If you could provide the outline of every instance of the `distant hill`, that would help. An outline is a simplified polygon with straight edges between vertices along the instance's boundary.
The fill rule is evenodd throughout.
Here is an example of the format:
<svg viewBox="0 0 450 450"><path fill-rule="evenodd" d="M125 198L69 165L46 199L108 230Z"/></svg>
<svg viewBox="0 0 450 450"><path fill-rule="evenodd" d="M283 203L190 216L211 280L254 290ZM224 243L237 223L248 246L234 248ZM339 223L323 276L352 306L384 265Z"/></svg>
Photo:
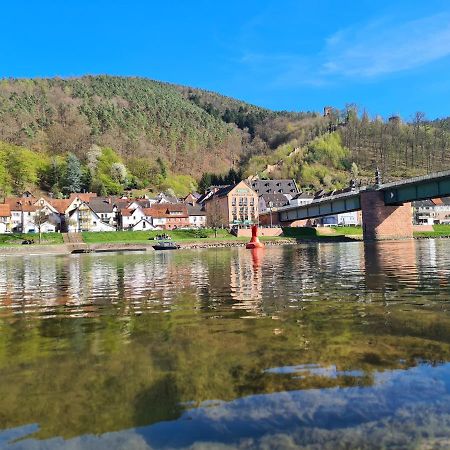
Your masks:
<svg viewBox="0 0 450 450"><path fill-rule="evenodd" d="M80 159L86 174L84 186L113 186L108 178L118 179L118 163L127 167L128 179L111 189L116 191L128 184L139 186L173 186L175 190L187 180L189 185L199 180L203 172L224 173L233 167L240 175L279 176L296 178L304 189L340 187L356 176L369 178L378 164L387 178L403 176L448 167L450 142L449 119L427 123L422 119L410 124L385 122L358 114L352 106L341 112L332 110L327 118L315 112L276 112L205 90L159 82L143 78L104 76L85 76L71 79L5 79L0 81L0 142L4 142L3 163L10 179L14 178L13 167L5 167L15 150L4 145L18 145L30 150L48 165L28 178L45 189L50 185L56 189L49 165L52 160L59 157L59 172L65 170L63 160L70 151ZM112 149L114 156L107 152L101 157L111 162L102 166L104 181L88 179L97 176L90 168L90 156L100 154L98 147ZM164 179L171 176L191 176L174 180L164 183ZM109 174L113 164L117 173Z"/></svg>
<svg viewBox="0 0 450 450"><path fill-rule="evenodd" d="M7 79L0 81L0 140L30 148L58 154L70 151L82 158L86 151L94 144L113 148L127 160L136 157L164 158L174 172L187 173L200 173L205 170L222 171L229 169L233 161L238 161L252 150L251 142L255 134L255 127L265 120L283 115L236 100L209 92L140 78L101 76L86 76L81 78L63 79Z"/></svg>

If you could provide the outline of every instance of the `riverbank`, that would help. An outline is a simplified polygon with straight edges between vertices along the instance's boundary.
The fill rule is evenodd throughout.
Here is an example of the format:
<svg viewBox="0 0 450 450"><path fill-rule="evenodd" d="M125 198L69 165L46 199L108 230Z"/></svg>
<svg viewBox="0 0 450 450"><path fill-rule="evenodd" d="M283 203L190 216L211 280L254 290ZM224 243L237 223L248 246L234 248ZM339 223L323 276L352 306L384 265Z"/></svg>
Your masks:
<svg viewBox="0 0 450 450"><path fill-rule="evenodd" d="M75 253L88 253L121 252L153 251L154 241L148 241L137 243L114 243L90 244L82 243L76 244L46 245L32 244L34 245L13 246L9 247L5 246L0 247L0 256L54 255L69 255ZM230 239L216 240L210 239L178 241L181 250L244 247L249 239L236 239ZM360 240L342 236L330 237L325 236L321 237L314 237L299 239L279 237L275 238L266 238L260 239L268 247L286 245L295 245L303 243L323 243L350 242Z"/></svg>
<svg viewBox="0 0 450 450"><path fill-rule="evenodd" d="M62 235L58 233L43 235L43 242L38 244L36 234L22 235L2 235L0 242L0 255L68 255L74 252L81 252L148 251L153 251L154 238L159 232L118 232L97 233L89 232L81 233L79 243L63 243ZM324 243L353 242L362 240L362 227L324 227L322 228L283 228L283 236L260 237L261 241L268 246L283 245L293 245L301 243ZM246 237L237 238L226 230L219 229L216 238L214 230L177 230L169 231L165 233L183 249L221 248L244 247L250 238ZM414 231L414 239L450 238L450 225L434 225L429 231ZM22 240L33 239L36 243L28 245L21 245Z"/></svg>

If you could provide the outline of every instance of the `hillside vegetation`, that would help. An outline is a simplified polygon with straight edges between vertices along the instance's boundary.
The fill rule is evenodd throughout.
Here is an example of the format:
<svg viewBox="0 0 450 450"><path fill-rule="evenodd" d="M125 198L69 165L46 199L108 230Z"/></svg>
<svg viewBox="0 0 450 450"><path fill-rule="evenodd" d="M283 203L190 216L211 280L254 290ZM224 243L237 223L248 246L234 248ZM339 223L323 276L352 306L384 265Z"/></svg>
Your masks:
<svg viewBox="0 0 450 450"><path fill-rule="evenodd" d="M172 190L181 195L196 187L198 182L204 187L207 181L231 181L248 176L295 178L303 189L333 188L345 186L351 178L361 178L364 182L372 180L375 165L380 167L386 180L449 167L450 132L448 119L430 122L419 112L410 123L371 119L351 105L342 111L332 110L326 118L317 113L274 112L208 91L158 82L142 78L102 76L87 76L73 79L10 79L0 81L0 189L2 194L15 193L29 186L63 195L75 187L113 194L130 188ZM74 170L76 176L68 176Z"/></svg>

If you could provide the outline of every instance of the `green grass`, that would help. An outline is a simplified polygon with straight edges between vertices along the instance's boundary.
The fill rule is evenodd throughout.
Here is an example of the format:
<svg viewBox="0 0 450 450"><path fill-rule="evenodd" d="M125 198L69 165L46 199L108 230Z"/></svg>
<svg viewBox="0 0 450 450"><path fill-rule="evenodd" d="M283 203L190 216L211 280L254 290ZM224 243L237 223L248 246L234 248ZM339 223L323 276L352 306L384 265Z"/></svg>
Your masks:
<svg viewBox="0 0 450 450"><path fill-rule="evenodd" d="M35 241L35 245L39 245L39 237L38 233L29 233L25 234L19 233L14 233L12 234L0 234L0 246L22 245L22 241L27 239L31 239ZM58 244L63 244L63 238L60 233L42 233L41 245Z"/></svg>
<svg viewBox="0 0 450 450"><path fill-rule="evenodd" d="M283 233L284 237L291 238L299 239L304 238L312 238L317 237L317 231L315 228L309 227L284 227L283 229Z"/></svg>
<svg viewBox="0 0 450 450"><path fill-rule="evenodd" d="M450 237L450 225L433 225L433 231L414 232L414 236L417 237Z"/></svg>
<svg viewBox="0 0 450 450"><path fill-rule="evenodd" d="M89 243L141 243L148 242L150 238L154 238L156 235L164 233L170 236L175 241L205 241L231 239L238 240L235 236L231 235L227 230L217 229L217 238L216 238L212 229L206 229L202 230L183 230L161 231L126 231L104 232L83 232L82 235L84 242Z"/></svg>
<svg viewBox="0 0 450 450"><path fill-rule="evenodd" d="M340 227L338 226L334 226L333 227L329 227L334 230L334 235L356 236L362 236L363 232L361 226L344 226Z"/></svg>

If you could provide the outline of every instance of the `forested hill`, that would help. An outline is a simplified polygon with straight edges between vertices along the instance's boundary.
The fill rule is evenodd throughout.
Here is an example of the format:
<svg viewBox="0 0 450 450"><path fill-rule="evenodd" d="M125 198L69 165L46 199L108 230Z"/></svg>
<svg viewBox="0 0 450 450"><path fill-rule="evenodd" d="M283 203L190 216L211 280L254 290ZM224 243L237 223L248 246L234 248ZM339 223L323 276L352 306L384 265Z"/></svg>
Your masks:
<svg viewBox="0 0 450 450"><path fill-rule="evenodd" d="M72 79L7 79L0 81L0 176L0 190L6 193L18 190L25 185L34 184L57 193L68 189L62 178L66 171L69 154L78 158L83 174L83 188L113 193L129 187L170 187L179 192L190 189L204 172L219 174L234 168L243 175L295 177L303 188L338 187L346 184L351 177L370 177L376 164L381 167L386 177L398 177L448 167L450 145L448 121L427 122L420 113L410 124L371 119L351 106L342 111L331 110L327 118L318 113L275 112L204 90L158 82L142 78L103 76L86 76ZM21 160L28 162L22 171L15 169Z"/></svg>

